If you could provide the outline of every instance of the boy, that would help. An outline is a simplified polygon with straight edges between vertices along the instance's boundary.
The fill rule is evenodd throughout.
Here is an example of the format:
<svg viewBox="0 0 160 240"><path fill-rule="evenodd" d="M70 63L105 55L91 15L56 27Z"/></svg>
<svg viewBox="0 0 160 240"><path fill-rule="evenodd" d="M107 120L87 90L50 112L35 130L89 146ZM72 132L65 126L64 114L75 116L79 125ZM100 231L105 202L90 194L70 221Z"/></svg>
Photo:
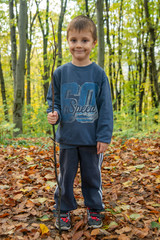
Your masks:
<svg viewBox="0 0 160 240"><path fill-rule="evenodd" d="M96 27L93 21L87 17L83 16L76 16L70 23L67 29L67 40L69 45L69 49L72 55L72 61L61 66L54 71L54 111L52 114L52 95L51 84L48 92L47 99L49 105L47 118L50 124L59 124L56 134L56 140L60 145L60 172L59 176L61 187L61 207L60 222L62 230L67 230L71 228L70 211L76 209L77 205L73 193L73 184L78 168L78 162L80 162L80 170L81 174L82 190L85 206L87 207L88 223L89 227L97 228L102 226L102 221L99 213L105 208L102 200L101 166L103 158L103 154L107 149L107 147L111 140L113 127L113 116L110 89L107 77L103 69L99 67L96 63L90 61L90 55L92 48L94 48L97 42L97 38ZM55 189L55 196L56 208L58 204L58 188ZM58 219L56 219L55 226L59 229Z"/></svg>

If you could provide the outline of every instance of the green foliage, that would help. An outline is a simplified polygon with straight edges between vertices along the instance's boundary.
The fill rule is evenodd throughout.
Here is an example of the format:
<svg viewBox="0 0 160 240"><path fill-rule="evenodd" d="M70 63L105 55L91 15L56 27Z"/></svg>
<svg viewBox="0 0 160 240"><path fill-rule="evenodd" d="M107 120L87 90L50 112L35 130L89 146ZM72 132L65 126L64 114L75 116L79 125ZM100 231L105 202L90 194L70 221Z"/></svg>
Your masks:
<svg viewBox="0 0 160 240"><path fill-rule="evenodd" d="M23 132L25 136L38 136L36 137L44 136L51 128L52 127L48 124L47 117L47 112L46 114L47 105L45 104L41 104L43 105L32 107L34 106L29 105L25 106L24 112L23 123Z"/></svg>
<svg viewBox="0 0 160 240"><path fill-rule="evenodd" d="M121 111L114 111L114 136L116 137L129 138L133 137L142 138L145 136L149 136L154 134L155 135L160 133L160 121L157 109L155 108L151 109L145 114L146 113L139 114L135 112L133 114L133 111L126 108L122 108L124 109ZM140 117L142 118L142 121L139 121Z"/></svg>
<svg viewBox="0 0 160 240"><path fill-rule="evenodd" d="M15 132L19 130L20 129L15 129L14 126L16 126L12 123L6 121L2 121L0 125L0 143L1 143L5 141L5 139L12 138L12 136L13 130Z"/></svg>

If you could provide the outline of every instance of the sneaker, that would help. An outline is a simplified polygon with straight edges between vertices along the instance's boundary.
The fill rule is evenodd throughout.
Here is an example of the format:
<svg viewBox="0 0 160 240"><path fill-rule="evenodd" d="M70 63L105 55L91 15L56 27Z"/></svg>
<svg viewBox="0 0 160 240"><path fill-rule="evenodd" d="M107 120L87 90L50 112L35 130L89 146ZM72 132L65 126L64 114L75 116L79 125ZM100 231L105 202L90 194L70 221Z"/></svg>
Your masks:
<svg viewBox="0 0 160 240"><path fill-rule="evenodd" d="M65 212L67 213L60 213L60 222L61 230L69 230L71 227L70 212ZM55 226L58 230L59 228L59 221L58 216L56 219Z"/></svg>
<svg viewBox="0 0 160 240"><path fill-rule="evenodd" d="M87 209L87 211L88 223L89 227L96 228L98 228L102 226L102 222L101 215L100 213L95 211L96 210Z"/></svg>

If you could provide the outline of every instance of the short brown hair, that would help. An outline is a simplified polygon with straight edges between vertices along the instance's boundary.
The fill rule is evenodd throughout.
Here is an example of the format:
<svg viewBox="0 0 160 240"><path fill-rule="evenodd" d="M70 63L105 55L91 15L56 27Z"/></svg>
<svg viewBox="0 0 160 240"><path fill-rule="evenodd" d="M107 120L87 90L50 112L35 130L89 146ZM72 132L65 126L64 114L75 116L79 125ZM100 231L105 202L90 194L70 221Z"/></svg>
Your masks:
<svg viewBox="0 0 160 240"><path fill-rule="evenodd" d="M83 30L89 29L91 31L92 35L94 41L97 41L97 31L95 23L88 17L83 15L79 15L81 16L78 16L73 19L72 20L69 24L67 28L67 38L68 40L69 31L72 31L73 29L79 31L79 32Z"/></svg>

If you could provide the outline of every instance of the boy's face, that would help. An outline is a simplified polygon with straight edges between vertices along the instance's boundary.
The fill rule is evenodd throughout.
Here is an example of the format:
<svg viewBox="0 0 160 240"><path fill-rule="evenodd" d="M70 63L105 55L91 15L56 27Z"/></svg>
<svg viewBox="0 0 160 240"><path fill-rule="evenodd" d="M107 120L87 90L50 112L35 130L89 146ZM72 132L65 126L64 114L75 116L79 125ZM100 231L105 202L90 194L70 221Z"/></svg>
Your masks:
<svg viewBox="0 0 160 240"><path fill-rule="evenodd" d="M76 30L71 30L73 31L69 31L68 37L69 49L72 55L72 62L74 65L81 66L85 66L90 64L91 63L90 58L89 60L91 50L95 47L96 41L93 40L92 34L90 31L86 30L80 31L80 32Z"/></svg>

